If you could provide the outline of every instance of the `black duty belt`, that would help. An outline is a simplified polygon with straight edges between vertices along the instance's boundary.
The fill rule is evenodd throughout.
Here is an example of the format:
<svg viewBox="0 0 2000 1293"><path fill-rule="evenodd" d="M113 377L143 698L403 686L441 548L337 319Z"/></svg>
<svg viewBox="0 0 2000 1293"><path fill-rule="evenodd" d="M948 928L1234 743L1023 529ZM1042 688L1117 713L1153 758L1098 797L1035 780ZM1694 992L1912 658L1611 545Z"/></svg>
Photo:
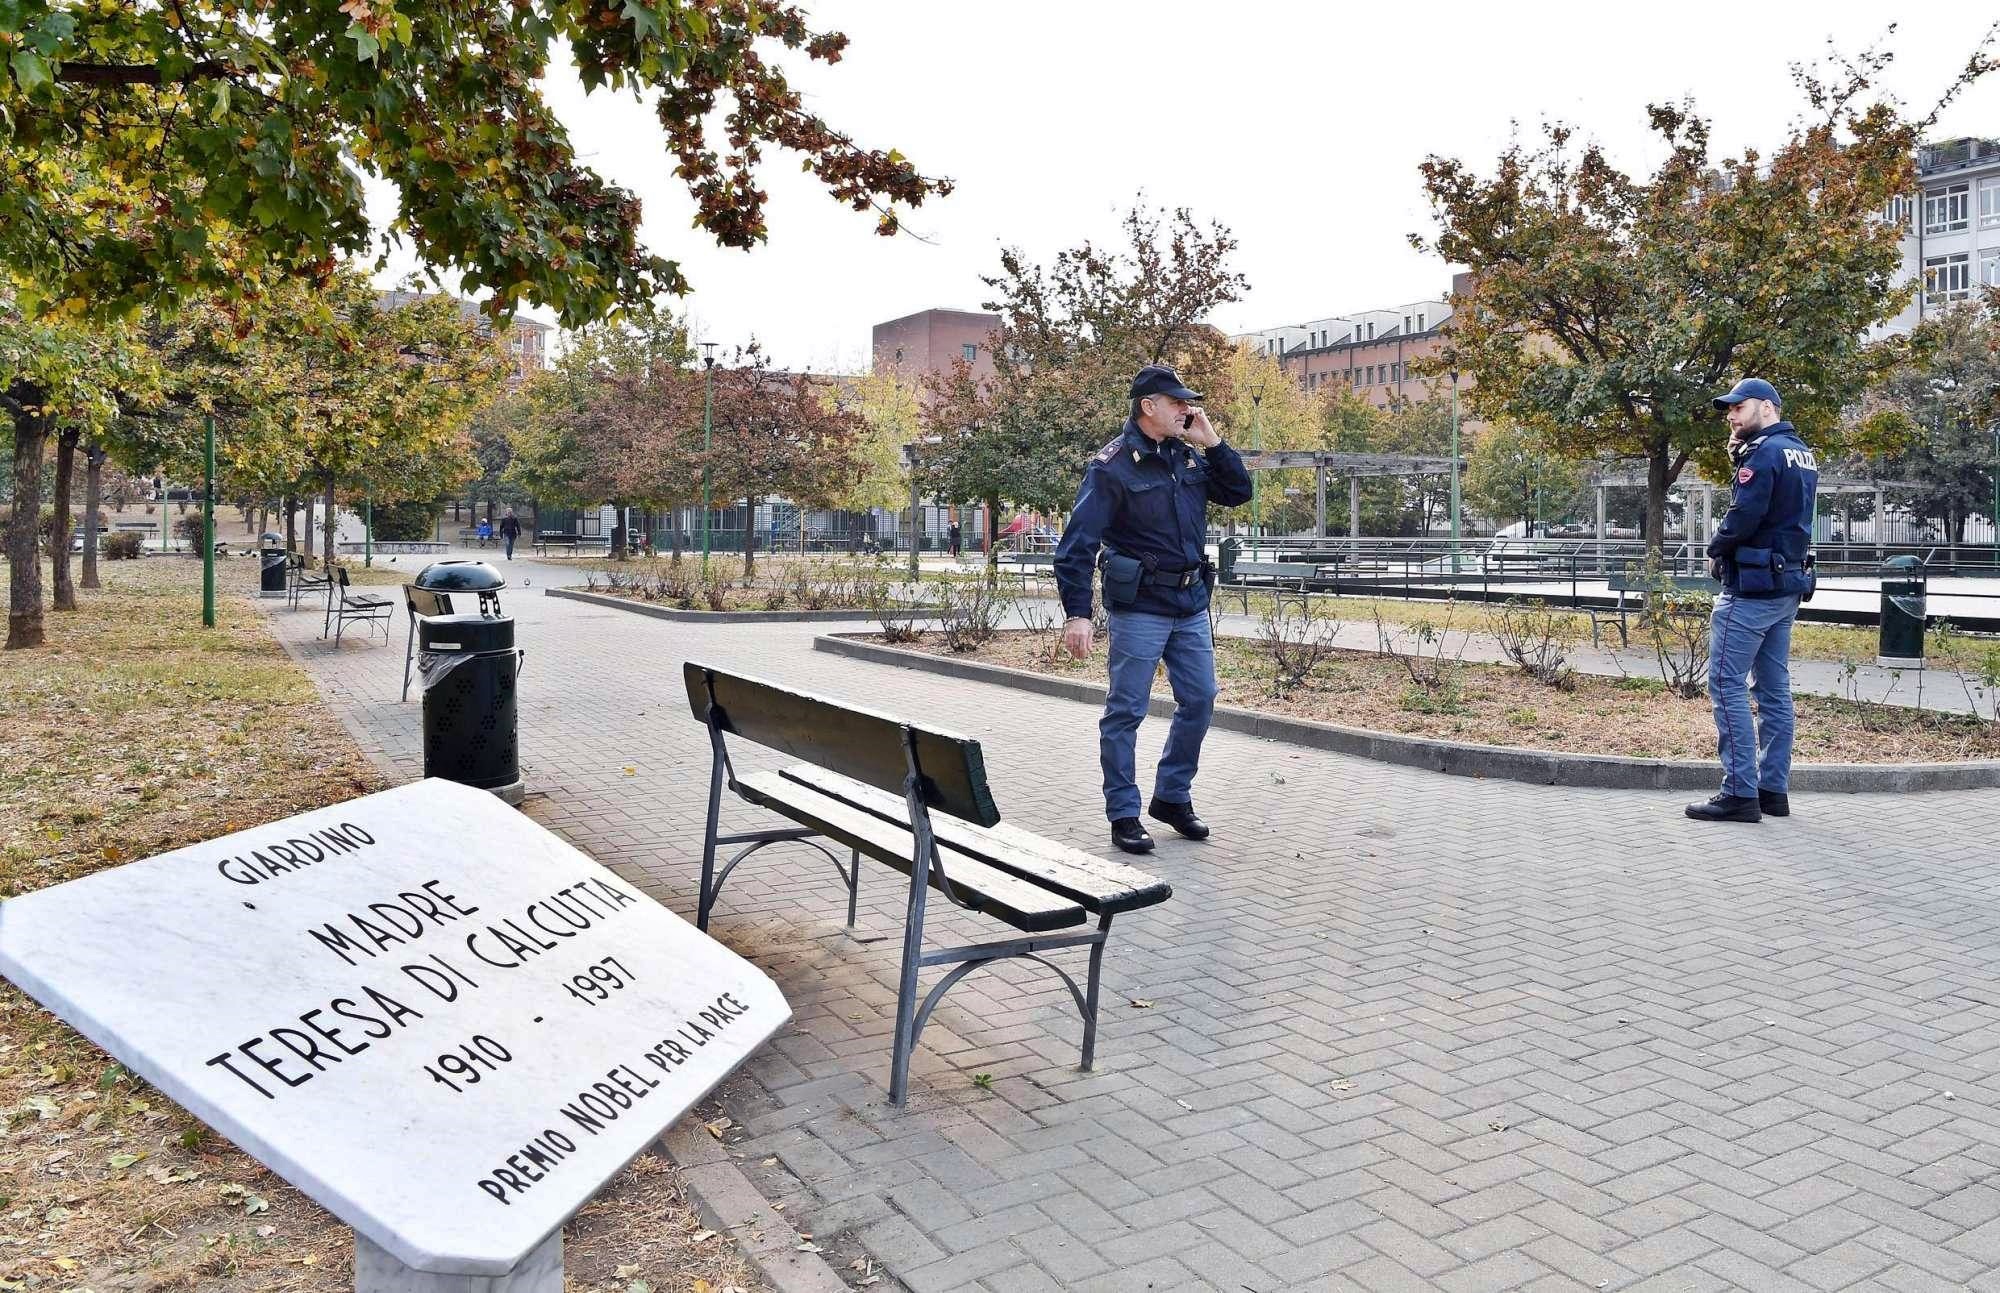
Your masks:
<svg viewBox="0 0 2000 1293"><path fill-rule="evenodd" d="M1151 586L1179 589L1191 588L1200 581L1202 573L1200 566L1180 571L1164 571L1150 570L1143 573L1142 582Z"/></svg>

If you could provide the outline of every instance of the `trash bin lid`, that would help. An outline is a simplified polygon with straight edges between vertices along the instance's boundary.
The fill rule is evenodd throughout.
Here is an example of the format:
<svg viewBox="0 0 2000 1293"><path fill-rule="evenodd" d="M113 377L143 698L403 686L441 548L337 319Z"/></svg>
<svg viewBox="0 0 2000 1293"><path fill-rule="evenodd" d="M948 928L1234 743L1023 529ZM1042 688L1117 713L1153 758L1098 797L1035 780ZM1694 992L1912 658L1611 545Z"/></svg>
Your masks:
<svg viewBox="0 0 2000 1293"><path fill-rule="evenodd" d="M1888 558L1882 564L1883 570L1908 571L1921 571L1925 565L1919 556L1905 554Z"/></svg>
<svg viewBox="0 0 2000 1293"><path fill-rule="evenodd" d="M506 587L505 578L487 562L468 559L450 559L429 564L419 571L413 582L416 587L430 591L453 592L481 592L494 591Z"/></svg>

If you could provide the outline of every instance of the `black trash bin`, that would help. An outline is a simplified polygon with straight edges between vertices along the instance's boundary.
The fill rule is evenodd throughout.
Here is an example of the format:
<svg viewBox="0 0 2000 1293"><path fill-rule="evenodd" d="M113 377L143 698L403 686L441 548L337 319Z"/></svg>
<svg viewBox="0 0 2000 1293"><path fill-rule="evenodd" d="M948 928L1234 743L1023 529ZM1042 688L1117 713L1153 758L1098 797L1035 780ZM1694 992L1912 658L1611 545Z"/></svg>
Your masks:
<svg viewBox="0 0 2000 1293"><path fill-rule="evenodd" d="M1218 576L1221 583L1233 583L1233 569L1241 554L1243 544L1240 538L1231 535L1222 539L1218 546Z"/></svg>
<svg viewBox="0 0 2000 1293"><path fill-rule="evenodd" d="M514 644L514 623L510 616L455 614L423 618L419 626L419 666L422 678L424 774L488 790L510 804L520 804L525 790L520 776L517 728L517 683L524 657Z"/></svg>
<svg viewBox="0 0 2000 1293"><path fill-rule="evenodd" d="M1901 669L1921 669L1925 667L1924 659L1927 591L1927 572L1921 559L1913 555L1890 557L1882 565L1878 659L1879 666Z"/></svg>
<svg viewBox="0 0 2000 1293"><path fill-rule="evenodd" d="M268 533L262 536L260 551L260 599L283 599L288 591L288 565L289 555L278 536Z"/></svg>

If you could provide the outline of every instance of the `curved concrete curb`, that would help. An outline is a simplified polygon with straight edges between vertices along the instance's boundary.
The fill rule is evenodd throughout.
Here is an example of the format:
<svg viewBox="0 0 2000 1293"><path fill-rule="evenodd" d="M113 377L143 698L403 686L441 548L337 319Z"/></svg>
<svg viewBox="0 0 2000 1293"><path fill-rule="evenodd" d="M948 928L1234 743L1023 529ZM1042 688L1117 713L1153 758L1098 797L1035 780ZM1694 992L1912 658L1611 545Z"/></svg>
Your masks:
<svg viewBox="0 0 2000 1293"><path fill-rule="evenodd" d="M1272 740L1455 775L1513 780L1535 784L1618 789L1713 790L1719 781L1719 765L1708 761L1649 759L1569 753L1428 739L1339 726L1217 705L1212 726ZM1796 764L1791 773L1792 790L1820 792L1917 792L2000 787L2000 759L1932 764ZM851 636L823 634L815 638L816 650L1099 705L1105 697L1104 685L855 640ZM1172 699L1154 695L1149 711L1156 716L1172 714Z"/></svg>
<svg viewBox="0 0 2000 1293"><path fill-rule="evenodd" d="M546 596L580 601L662 619L691 623L787 623L872 621L880 618L875 612L859 610L791 611L745 611L719 612L688 610L651 604L576 589L548 587L544 591Z"/></svg>

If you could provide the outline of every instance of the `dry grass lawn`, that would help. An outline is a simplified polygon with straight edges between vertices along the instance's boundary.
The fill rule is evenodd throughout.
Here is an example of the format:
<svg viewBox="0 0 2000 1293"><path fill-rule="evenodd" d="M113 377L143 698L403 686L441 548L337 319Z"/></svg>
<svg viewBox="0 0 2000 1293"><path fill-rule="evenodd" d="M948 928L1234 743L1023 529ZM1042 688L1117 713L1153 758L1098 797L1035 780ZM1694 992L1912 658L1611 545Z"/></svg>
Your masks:
<svg viewBox="0 0 2000 1293"><path fill-rule="evenodd" d="M0 654L0 898L380 789L382 781L268 631L253 600L257 563L239 558L219 562L218 628L200 628L200 565L183 557L104 564L104 590L83 593L79 612L49 616L47 649ZM201 1290L205 1293L339 1293L352 1288L351 1239L343 1226L7 984L0 989L0 1291ZM687 1204L677 1172L666 1160L648 1153L579 1214L567 1230L570 1293L637 1293L760 1287L729 1240L707 1231Z"/></svg>

